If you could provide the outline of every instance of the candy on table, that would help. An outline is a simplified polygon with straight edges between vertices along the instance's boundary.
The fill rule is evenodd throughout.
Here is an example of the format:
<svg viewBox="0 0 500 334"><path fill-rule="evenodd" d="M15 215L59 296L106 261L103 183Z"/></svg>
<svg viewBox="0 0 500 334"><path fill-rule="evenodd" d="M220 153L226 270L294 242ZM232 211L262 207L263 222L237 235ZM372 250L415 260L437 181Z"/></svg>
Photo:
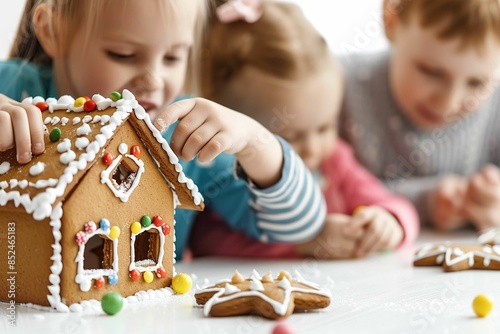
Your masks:
<svg viewBox="0 0 500 334"><path fill-rule="evenodd" d="M123 298L119 293L115 292L109 292L105 294L101 300L101 306L104 312L109 315L114 315L118 313L122 308L124 303Z"/></svg>
<svg viewBox="0 0 500 334"><path fill-rule="evenodd" d="M493 303L489 297L483 294L477 295L474 300L472 305L474 311L478 317L486 317L491 311L493 307Z"/></svg>
<svg viewBox="0 0 500 334"><path fill-rule="evenodd" d="M294 334L295 332L292 327L285 323L285 322L279 321L273 329L272 334Z"/></svg>
<svg viewBox="0 0 500 334"><path fill-rule="evenodd" d="M172 288L176 293L183 294L187 293L191 288L192 286L192 280L190 276L188 274L184 273L180 273L180 274L175 275L173 279L172 280Z"/></svg>

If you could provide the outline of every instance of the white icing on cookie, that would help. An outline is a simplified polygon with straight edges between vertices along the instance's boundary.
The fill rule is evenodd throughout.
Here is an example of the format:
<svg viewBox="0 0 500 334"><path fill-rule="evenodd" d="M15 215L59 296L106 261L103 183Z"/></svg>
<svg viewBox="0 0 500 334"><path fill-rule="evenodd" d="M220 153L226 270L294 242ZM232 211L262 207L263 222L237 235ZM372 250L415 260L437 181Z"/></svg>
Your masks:
<svg viewBox="0 0 500 334"><path fill-rule="evenodd" d="M118 151L122 154L126 154L128 151L128 147L126 143L121 143L118 148Z"/></svg>
<svg viewBox="0 0 500 334"><path fill-rule="evenodd" d="M43 172L45 168L45 164L42 162L38 162L32 166L31 167L29 171L30 175L35 176L39 175Z"/></svg>
<svg viewBox="0 0 500 334"><path fill-rule="evenodd" d="M7 173L10 169L10 163L6 161L0 164L0 175Z"/></svg>

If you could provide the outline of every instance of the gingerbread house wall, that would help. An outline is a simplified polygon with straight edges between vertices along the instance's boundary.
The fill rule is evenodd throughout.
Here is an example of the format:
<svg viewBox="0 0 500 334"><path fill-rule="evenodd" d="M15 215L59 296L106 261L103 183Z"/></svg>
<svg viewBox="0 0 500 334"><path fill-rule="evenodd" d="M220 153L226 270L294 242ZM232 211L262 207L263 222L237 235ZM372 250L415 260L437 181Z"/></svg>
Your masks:
<svg viewBox="0 0 500 334"><path fill-rule="evenodd" d="M0 210L0 253L2 257L0 264L0 301L8 302L25 303L29 302L42 305L48 305L47 299L49 282L50 268L52 261L50 257L54 254L51 246L54 242L52 228L49 224L49 220L35 221L32 216L20 210ZM8 258L12 261L9 266ZM9 234L14 236L9 239Z"/></svg>
<svg viewBox="0 0 500 334"><path fill-rule="evenodd" d="M127 202L123 202L115 196L107 185L101 183L101 172L108 168L101 156L87 173L73 192L63 203L62 231L62 251L63 271L61 275L61 296L67 305L84 300L95 299L99 300L107 291L116 291L125 296L133 295L139 291L170 286L173 273L173 217L174 211L172 190L158 170L155 162L149 154L130 125L127 121L116 133L102 153L110 152L115 158L121 155L118 149L120 144L126 144L130 153L130 148L135 145L139 145L141 150L140 160L144 163L144 170L139 183L130 196ZM99 228L99 221L104 218L109 220L111 227L118 226L121 232L118 238L117 252L118 258L118 282L114 285L109 284L108 278L104 277L105 285L101 288L96 288L93 281L89 291L85 293L75 281L77 270L77 264L75 260L78 254L79 247L75 239L78 232L83 231L86 223L93 220ZM165 236L164 252L162 264L166 272L166 278L160 278L153 272L154 280L150 283L146 283L142 276L138 281L132 281L129 275L129 269L131 254L131 223L140 222L143 215L148 215L152 218L156 215L161 215L165 223L170 224L170 233Z"/></svg>

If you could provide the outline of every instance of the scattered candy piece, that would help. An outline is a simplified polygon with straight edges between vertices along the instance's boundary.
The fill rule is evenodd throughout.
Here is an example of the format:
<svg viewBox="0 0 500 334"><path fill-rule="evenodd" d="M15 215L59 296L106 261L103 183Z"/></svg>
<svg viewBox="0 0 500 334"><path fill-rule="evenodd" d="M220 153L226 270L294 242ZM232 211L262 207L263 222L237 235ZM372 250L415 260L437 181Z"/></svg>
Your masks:
<svg viewBox="0 0 500 334"><path fill-rule="evenodd" d="M100 224L100 228L104 231L105 231L109 230L110 226L110 222L106 218L102 218L104 219L101 219Z"/></svg>
<svg viewBox="0 0 500 334"><path fill-rule="evenodd" d="M47 103L45 102L38 102L35 106L39 108L41 112L46 111L49 107Z"/></svg>
<svg viewBox="0 0 500 334"><path fill-rule="evenodd" d="M152 221L150 216L146 215L145 215L141 218L141 222L142 226L147 227L149 227L151 225Z"/></svg>
<svg viewBox="0 0 500 334"><path fill-rule="evenodd" d="M104 287L105 286L105 282L103 277L98 277L100 278L95 279L95 284L94 282L95 287L99 289Z"/></svg>
<svg viewBox="0 0 500 334"><path fill-rule="evenodd" d="M355 215L359 213L361 211L367 207L365 206L359 206L355 208L353 212L353 215Z"/></svg>
<svg viewBox="0 0 500 334"><path fill-rule="evenodd" d="M163 226L162 224L162 231L164 235L168 235L170 232L170 226L168 224L164 224Z"/></svg>
<svg viewBox="0 0 500 334"><path fill-rule="evenodd" d="M182 294L186 293L191 289L192 285L192 280L190 276L188 274L184 273L180 273L180 274L175 275L173 279L172 280L172 289L177 293Z"/></svg>
<svg viewBox="0 0 500 334"><path fill-rule="evenodd" d="M86 240L86 237L84 232L83 231L79 231L76 235L75 239L78 245L82 245L85 244Z"/></svg>
<svg viewBox="0 0 500 334"><path fill-rule="evenodd" d="M86 101L84 97L81 97L77 98L74 102L74 107L77 108L82 107L85 103Z"/></svg>
<svg viewBox="0 0 500 334"><path fill-rule="evenodd" d="M139 158L141 154L141 150L139 146L137 145L133 145L130 150L132 155L133 155L137 158Z"/></svg>
<svg viewBox="0 0 500 334"><path fill-rule="evenodd" d="M135 222L131 224L131 232L134 234L139 234L142 229L142 227L140 223L139 222Z"/></svg>
<svg viewBox="0 0 500 334"><path fill-rule="evenodd" d="M112 155L108 152L106 152L103 157L103 161L106 165L110 166L113 162L114 159Z"/></svg>
<svg viewBox="0 0 500 334"><path fill-rule="evenodd" d="M113 240L118 238L120 234L120 228L117 226L112 226L109 233L109 238Z"/></svg>
<svg viewBox="0 0 500 334"><path fill-rule="evenodd" d="M101 306L104 312L109 315L114 315L118 313L122 308L124 303L123 298L119 293L115 292L109 292L105 294L101 300Z"/></svg>
<svg viewBox="0 0 500 334"><path fill-rule="evenodd" d="M141 274L140 273L137 269L133 269L133 270L129 272L129 276L133 281L137 281L141 278Z"/></svg>
<svg viewBox="0 0 500 334"><path fill-rule="evenodd" d="M108 278L108 280L109 284L114 285L116 285L118 282L118 276L115 274L111 274Z"/></svg>
<svg viewBox="0 0 500 334"><path fill-rule="evenodd" d="M153 217L153 224L157 227L159 227L163 225L163 220L162 216L158 215L157 215Z"/></svg>
<svg viewBox="0 0 500 334"><path fill-rule="evenodd" d="M61 130L59 128L55 127L50 133L49 137L52 142L54 142L58 141L61 137Z"/></svg>
<svg viewBox="0 0 500 334"><path fill-rule="evenodd" d="M91 222L86 223L84 228L87 233L93 233L96 229L96 225L93 221L89 221Z"/></svg>
<svg viewBox="0 0 500 334"><path fill-rule="evenodd" d="M272 334L293 334L295 333L293 329L288 325L284 322L278 322L274 328L273 329Z"/></svg>
<svg viewBox="0 0 500 334"><path fill-rule="evenodd" d="M120 93L116 91L115 91L110 94L110 96L111 100L115 102L121 99L122 97Z"/></svg>
<svg viewBox="0 0 500 334"><path fill-rule="evenodd" d="M477 316L480 317L486 317L491 311L493 307L493 303L488 296L484 295L485 294L481 294L477 296L476 296L474 300L473 301L473 309Z"/></svg>
<svg viewBox="0 0 500 334"><path fill-rule="evenodd" d="M96 109L96 103L92 100L88 99L84 104L84 111L86 112L90 112Z"/></svg>
<svg viewBox="0 0 500 334"><path fill-rule="evenodd" d="M154 275L149 271L145 271L143 274L144 281L147 283L151 283L153 281L154 277Z"/></svg>
<svg viewBox="0 0 500 334"><path fill-rule="evenodd" d="M157 269L156 272L158 278L164 278L166 277L166 273L165 269L160 267L160 268Z"/></svg>

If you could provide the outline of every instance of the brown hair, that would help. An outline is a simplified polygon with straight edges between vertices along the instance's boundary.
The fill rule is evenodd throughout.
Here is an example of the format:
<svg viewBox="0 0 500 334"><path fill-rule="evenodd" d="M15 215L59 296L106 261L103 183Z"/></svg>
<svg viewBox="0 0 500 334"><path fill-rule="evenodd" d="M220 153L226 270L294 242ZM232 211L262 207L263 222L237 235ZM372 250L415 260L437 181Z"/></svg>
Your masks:
<svg viewBox="0 0 500 334"><path fill-rule="evenodd" d="M204 42L201 79L203 96L212 99L225 88L225 85L245 67L250 66L278 78L293 80L324 67L332 58L325 40L313 27L296 5L292 4L268 1L264 1L262 5L263 15L256 23L248 23L241 21L230 23L222 23L213 15Z"/></svg>
<svg viewBox="0 0 500 334"><path fill-rule="evenodd" d="M10 58L21 58L38 65L52 65L52 60L42 47L35 33L33 25L33 15L37 6L41 4L46 4L51 10L51 24L50 29L58 34L61 49L68 43L76 28L81 24L84 18L86 21L86 25L89 29L85 40L82 44L84 50L89 44L92 36L95 36L98 22L110 10L104 10L108 1L102 0L27 0L19 27L9 55ZM199 84L197 79L199 75L199 61L200 55L202 34L206 20L207 5L205 0L198 0L198 17L196 21L194 46L190 56L190 64L187 71L185 88L186 92L192 93L197 93ZM176 12L175 1L171 0L169 4L172 8L169 12L167 5L160 7L165 17L171 12ZM120 0L123 7L126 5L126 0ZM61 27L55 31L56 26ZM176 0L180 2L185 0Z"/></svg>
<svg viewBox="0 0 500 334"><path fill-rule="evenodd" d="M418 14L418 19L421 26L425 28L430 27L439 27L438 37L444 40L460 38L463 48L471 46L481 49L485 44L488 37L492 34L500 42L500 0L396 0L396 5L394 8L398 16L402 22L407 22L413 15ZM388 10L388 3L395 0L385 0L384 5L385 10Z"/></svg>

